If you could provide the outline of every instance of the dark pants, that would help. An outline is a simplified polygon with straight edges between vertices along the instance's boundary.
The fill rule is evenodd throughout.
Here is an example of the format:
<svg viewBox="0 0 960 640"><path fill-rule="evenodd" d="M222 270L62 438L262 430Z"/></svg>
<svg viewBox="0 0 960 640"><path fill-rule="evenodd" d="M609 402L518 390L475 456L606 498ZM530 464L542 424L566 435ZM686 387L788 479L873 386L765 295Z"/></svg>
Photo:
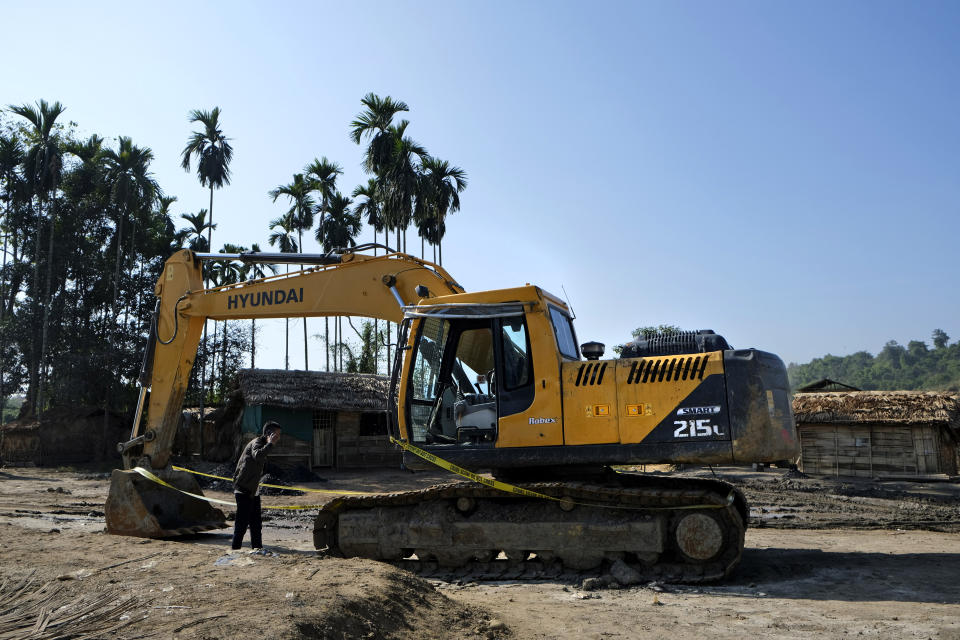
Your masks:
<svg viewBox="0 0 960 640"><path fill-rule="evenodd" d="M262 524L261 517L261 501L260 496L253 496L241 493L235 493L237 508L235 523L235 529L232 544L232 549L240 549L246 531L249 525L252 548L262 548L261 529Z"/></svg>

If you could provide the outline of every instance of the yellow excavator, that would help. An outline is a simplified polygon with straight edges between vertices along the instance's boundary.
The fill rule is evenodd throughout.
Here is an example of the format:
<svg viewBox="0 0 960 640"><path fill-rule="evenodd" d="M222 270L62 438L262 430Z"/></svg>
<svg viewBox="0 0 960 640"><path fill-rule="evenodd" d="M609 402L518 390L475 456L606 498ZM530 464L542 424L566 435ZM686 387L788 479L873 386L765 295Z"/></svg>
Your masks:
<svg viewBox="0 0 960 640"><path fill-rule="evenodd" d="M384 319L400 325L387 408L390 435L405 446L402 464L414 470L432 467L422 452L523 488L510 494L482 483L456 482L418 491L336 498L319 510L314 526L314 545L334 553L389 561L420 570L455 570L474 575L552 575L588 570L619 561L644 574L695 583L725 577L741 558L748 511L743 494L723 481L615 471L614 466L664 463L709 465L777 462L794 458L799 451L785 367L777 356L757 349L733 349L713 331L686 332L629 342L616 359L603 359L604 345L592 341L578 346L571 310L563 300L534 285L468 293L439 265L383 247L385 255L369 255L377 244L324 254L202 254L182 249L168 260L154 292L158 298L140 380L141 392L130 440L119 444L125 470L115 470L105 511L109 533L161 538L226 526L223 513L206 502L191 475L170 469L171 448L204 321L348 315ZM209 260L299 264L297 272L204 289L201 266ZM181 493L132 470L141 467Z"/></svg>

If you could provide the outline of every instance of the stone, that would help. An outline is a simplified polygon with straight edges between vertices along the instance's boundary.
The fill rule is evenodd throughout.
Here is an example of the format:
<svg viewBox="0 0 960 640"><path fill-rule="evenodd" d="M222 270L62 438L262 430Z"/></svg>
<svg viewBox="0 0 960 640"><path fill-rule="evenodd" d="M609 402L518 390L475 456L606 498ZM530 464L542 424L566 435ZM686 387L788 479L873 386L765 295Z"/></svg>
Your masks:
<svg viewBox="0 0 960 640"><path fill-rule="evenodd" d="M584 580L581 587L585 591L592 591L600 589L604 586L604 581L600 578L592 577Z"/></svg>
<svg viewBox="0 0 960 640"><path fill-rule="evenodd" d="M639 572L629 566L622 560L619 559L612 563L609 574L621 585L629 586L637 584L641 582L643 578Z"/></svg>

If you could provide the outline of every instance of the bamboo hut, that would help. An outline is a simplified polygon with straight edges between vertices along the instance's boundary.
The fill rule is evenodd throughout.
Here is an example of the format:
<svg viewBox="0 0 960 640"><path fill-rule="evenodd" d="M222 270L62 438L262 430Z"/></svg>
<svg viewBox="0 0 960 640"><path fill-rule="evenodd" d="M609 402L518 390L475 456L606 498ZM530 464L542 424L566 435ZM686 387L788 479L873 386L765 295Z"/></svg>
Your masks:
<svg viewBox="0 0 960 640"><path fill-rule="evenodd" d="M956 475L958 471L958 441L960 437L960 400L957 396L941 392L895 391L849 391L818 393L796 393L793 406L802 449L800 467L806 473L862 477Z"/></svg>
<svg viewBox="0 0 960 640"><path fill-rule="evenodd" d="M115 444L128 438L130 425L119 416L97 407L56 407L46 411L39 421L35 418L20 419L0 426L0 462L13 466L53 466L81 464L119 459Z"/></svg>
<svg viewBox="0 0 960 640"><path fill-rule="evenodd" d="M271 454L272 461L289 466L352 468L391 466L400 467L400 453L389 441L387 433L387 400L389 389L389 378L375 375L304 371L249 369L240 371L238 389L225 408L222 419L229 421L240 435L241 445L257 434L265 422L272 420L282 424L283 434L279 444Z"/></svg>

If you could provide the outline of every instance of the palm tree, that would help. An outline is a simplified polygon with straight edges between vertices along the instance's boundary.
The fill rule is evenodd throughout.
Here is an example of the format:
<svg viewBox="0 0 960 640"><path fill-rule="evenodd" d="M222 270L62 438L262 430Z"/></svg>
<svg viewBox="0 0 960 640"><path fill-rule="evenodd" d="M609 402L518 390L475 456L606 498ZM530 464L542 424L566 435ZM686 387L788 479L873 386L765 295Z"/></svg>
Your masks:
<svg viewBox="0 0 960 640"><path fill-rule="evenodd" d="M318 209L320 220L318 233L319 237L324 237L324 218L329 206L329 199L336 189L336 180L343 171L339 164L328 160L325 156L319 160L315 159L304 169L309 179L312 191L317 191L320 197L320 203ZM329 358L330 348L328 335L329 331L329 318L324 317L325 327L325 367L329 372ZM306 335L306 318L304 322Z"/></svg>
<svg viewBox="0 0 960 640"><path fill-rule="evenodd" d="M393 137L393 150L388 164L382 167L381 181L384 185L384 216L396 227L398 235L397 242L400 246L400 230L403 230L403 246L402 251L406 252L406 230L413 218L414 209L421 185L420 176L420 163L428 154L426 149L404 133L410 122L403 120L396 126L390 128L389 132Z"/></svg>
<svg viewBox="0 0 960 640"><path fill-rule="evenodd" d="M408 139L404 145L404 133L409 122L404 120L398 125L393 125L393 118L397 113L410 110L403 101L395 101L389 96L382 98L370 92L360 101L366 108L351 124L350 138L358 145L364 139L369 139L364 158L364 169L375 176L387 227L397 231L397 250L404 250L400 241L400 230L409 224L412 213L412 192L416 189L410 185L409 165L405 166L412 159L408 154L416 148L425 155L426 151ZM404 206L405 195L410 206Z"/></svg>
<svg viewBox="0 0 960 640"><path fill-rule="evenodd" d="M251 263L245 265L243 275L245 279L260 279L268 276L264 268L265 266L274 276L277 271L276 265L271 264ZM255 318L251 318L251 369L255 368L256 332ZM262 251L260 247L256 242L251 245L251 251L258 254Z"/></svg>
<svg viewBox="0 0 960 640"><path fill-rule="evenodd" d="M153 158L152 149L136 147L129 137L119 136L118 151L108 149L103 151L102 156L106 169L106 177L110 187L110 199L117 209L116 244L113 313L117 315L118 285L120 276L121 250L125 220L149 207L157 196L163 194L147 168Z"/></svg>
<svg viewBox="0 0 960 640"><path fill-rule="evenodd" d="M219 124L220 107L215 107L210 111L192 110L189 117L191 123L202 123L203 132L194 132L182 152L182 160L181 165L185 171L190 171L191 156L197 157L197 176L202 186L208 186L210 190L209 214L211 225L208 229L207 245L212 248L213 212L213 190L230 183L229 164L232 160L233 150L228 138L224 136ZM206 344L207 325L205 321L203 339ZM201 388L203 388L203 371L201 371ZM203 414L203 407L201 399L201 417Z"/></svg>
<svg viewBox="0 0 960 640"><path fill-rule="evenodd" d="M366 185L359 185L353 190L352 195L355 203L354 212L359 215L362 220L365 216L366 223L374 230L374 244L376 244L377 238L377 233L386 230L385 223L379 199L377 184L376 179L370 178ZM374 255L376 255L376 249L374 249ZM359 198L364 198L364 200L359 200Z"/></svg>
<svg viewBox="0 0 960 640"><path fill-rule="evenodd" d="M386 227L379 198L379 190L377 186L377 181L373 178L369 178L366 185L358 185L351 194L355 201L354 212L362 218L366 218L366 223L374 230L373 242L376 246L378 232L384 232L384 244L388 244ZM374 373L378 372L379 348L373 352L374 366ZM374 318L373 325L374 335L379 335L379 321ZM377 256L377 249L374 245L373 254Z"/></svg>
<svg viewBox="0 0 960 640"><path fill-rule="evenodd" d="M378 203L381 208L381 213L385 230L393 230L396 226L397 238L396 250L401 250L399 220L394 219L393 213L387 203L388 195L391 191L391 186L388 171L394 157L396 131L393 125L393 120L397 113L409 111L408 105L402 101L394 100L389 96L382 98L373 93L368 93L360 102L365 108L351 124L350 137L358 146L364 138L369 141L364 154L363 169L374 176ZM390 354L390 323L387 322L387 360L389 368Z"/></svg>
<svg viewBox="0 0 960 640"><path fill-rule="evenodd" d="M297 240L294 236L296 226L292 215L288 213L270 222L270 229L274 232L269 235L268 241L271 246L278 246L279 250L284 253L298 253L298 247ZM289 317L285 319L286 325L285 364L285 369L289 371ZM289 265L287 265L286 270L289 274Z"/></svg>
<svg viewBox="0 0 960 640"><path fill-rule="evenodd" d="M188 240L187 248L195 252L207 252L209 249L208 240L204 236L204 232L217 226L206 221L207 209L201 209L197 214L181 214L181 218L191 224L177 232L178 237L182 240Z"/></svg>
<svg viewBox="0 0 960 640"><path fill-rule="evenodd" d="M321 244L325 252L329 252L335 249L356 246L355 238L361 230L361 223L360 214L350 211L351 199L337 192L331 196L325 224L318 228L316 238ZM337 316L335 328L335 344L340 344L342 333L342 320ZM342 352L338 349L334 353L335 361L339 359L342 370ZM324 235L320 236L320 229L324 229Z"/></svg>
<svg viewBox="0 0 960 640"><path fill-rule="evenodd" d="M48 333L55 225L56 221L56 192L62 169L62 150L59 136L55 128L56 119L66 110L58 101L50 104L40 99L35 108L29 105L9 106L10 111L28 120L32 126L29 133L33 143L27 151L24 164L26 177L39 197L37 236L35 251L35 292L39 292L39 247L43 205L49 201L50 228L48 246L48 255L41 344L39 356L34 348L34 356L30 374L30 382L27 401L36 413L41 413L43 389L43 378L41 368L46 358L46 345ZM35 315L38 295L34 294Z"/></svg>
<svg viewBox="0 0 960 640"><path fill-rule="evenodd" d="M295 174L292 182L286 185L281 185L269 192L274 203L282 194L290 200L291 205L287 213L291 218L298 235L299 244L302 248L302 235L304 230L309 230L313 227L314 215L314 201L310 194L312 189L310 182L304 178L304 174Z"/></svg>
<svg viewBox="0 0 960 640"><path fill-rule="evenodd" d="M213 190L221 188L225 184L230 185L230 172L229 167L233 154L233 149L229 142L230 139L224 136L219 124L220 107L214 107L211 111L193 110L190 114L190 123L201 123L203 131L193 133L181 154L182 159L181 164L185 171L190 171L191 157L197 157L197 176L202 186L207 186L210 190L210 202L209 207L210 223L213 224ZM212 247L212 225L208 231L208 246Z"/></svg>
<svg viewBox="0 0 960 640"><path fill-rule="evenodd" d="M425 202L421 209L426 215L426 220L430 221L426 226L431 236L430 240L435 247L434 262L438 261L436 252L439 248L439 260L438 264L442 265L442 248L441 243L445 230L445 219L448 212L454 212L460 209L459 195L467 186L466 172L458 167L451 167L447 161L427 155L422 161L423 182L419 198Z"/></svg>
<svg viewBox="0 0 960 640"><path fill-rule="evenodd" d="M168 254L176 251L179 247L179 238L172 218L171 207L177 200L177 196L165 196L161 195L157 200L157 207L154 213L154 223L158 226L163 228L165 235L174 239L177 244L174 244L169 247Z"/></svg>
<svg viewBox="0 0 960 640"><path fill-rule="evenodd" d="M350 210L352 200L337 191L330 199L330 204L325 223L325 232L322 237L318 228L316 236L317 241L321 243L324 251L328 252L338 248L346 248L356 246L355 238L360 232L362 226L360 214Z"/></svg>
<svg viewBox="0 0 960 640"><path fill-rule="evenodd" d="M308 231L312 228L314 220L314 201L310 195L312 188L312 181L305 180L303 174L295 174L291 183L286 185L282 185L270 191L269 194L275 203L279 196L284 195L290 200L291 206L287 213L293 221L298 235L298 244L302 252L303 245L302 236L304 230ZM309 370L308 357L307 318L303 317L305 370Z"/></svg>
<svg viewBox="0 0 960 640"><path fill-rule="evenodd" d="M393 153L394 141L390 130L394 116L400 112L410 111L408 105L401 101L395 101L389 96L382 98L373 93L369 93L360 101L366 108L351 124L350 138L358 145L364 137L370 140L365 153L364 166L366 171L375 175L380 175L384 166L388 164Z"/></svg>
<svg viewBox="0 0 960 640"><path fill-rule="evenodd" d="M320 196L320 205L319 210L321 214L325 213L329 205L329 199L336 190L337 177L343 173L342 166L323 157L319 160L315 159L304 170L310 185L310 190L318 192Z"/></svg>

